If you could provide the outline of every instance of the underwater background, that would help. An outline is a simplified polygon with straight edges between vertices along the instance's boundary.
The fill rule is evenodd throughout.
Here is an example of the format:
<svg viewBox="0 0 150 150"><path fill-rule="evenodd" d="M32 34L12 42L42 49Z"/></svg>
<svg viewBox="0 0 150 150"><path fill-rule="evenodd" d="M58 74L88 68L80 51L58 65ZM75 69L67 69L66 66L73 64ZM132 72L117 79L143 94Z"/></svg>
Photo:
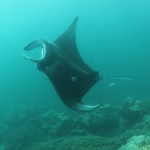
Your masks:
<svg viewBox="0 0 150 150"><path fill-rule="evenodd" d="M149 133L150 125L150 44L150 0L57 0L6 0L4 1L0 0L0 54L0 85L0 115L1 119L0 128L1 150L14 150L25 149L24 145L29 145L41 141L53 137L77 136L92 135L96 136L94 141L100 141L97 138L108 136L117 135L125 132L128 128L131 131L138 124L144 124L143 132L137 135L147 135L144 133ZM96 110L88 114L75 112L64 105L58 96L54 88L48 79L43 73L39 71L33 63L22 58L24 51L24 47L30 42L36 39L43 39L49 41L53 41L66 30L76 16L79 16L76 34L77 45L81 56L86 63L95 70L99 72L102 78L84 97L83 101L88 104L93 104L102 103L105 107L101 110ZM43 118L37 119L34 124L40 124L46 131L41 130L37 136L39 139L33 142L29 141L26 143L20 144L24 139L17 140L17 129L20 124L19 129L24 129L20 136L24 138L29 130L31 134L27 136L28 138L33 136L36 131L41 127L33 126L29 129L31 119L46 113L51 118L56 118L54 125L67 119L67 126L70 126L70 130L65 132L66 126L61 126L53 127L53 134L50 133L51 137L44 135L50 131L48 123L43 125ZM110 115L114 108L115 115L113 117L105 115L108 119L103 125L109 130L110 126L106 127L110 118L115 118L108 123L112 123L116 122L115 127L105 134L100 131L96 135L96 132L101 125L93 126L99 118L85 123L82 118L92 117L101 112ZM126 122L119 125L120 119L115 117L117 113L121 114L122 118ZM126 143L127 139L133 136L127 136L126 140L120 143L118 147L113 149L118 149L121 145ZM72 121L67 115L71 115L78 120ZM33 51L30 55L39 57L36 51ZM62 134L56 132L56 129L64 131ZM55 149L54 147L48 147L42 150ZM87 137L86 141L92 141L91 137ZM20 113L19 120L15 115ZM98 147L89 149L100 149L100 145ZM81 150L78 146L73 148ZM14 133L9 136L13 129ZM133 135L140 132L135 131ZM78 131L73 131L73 129L78 129ZM9 139L6 135L13 138ZM55 150L63 149L62 147ZM61 117L65 114L65 118ZM84 130L86 127L86 133Z"/></svg>

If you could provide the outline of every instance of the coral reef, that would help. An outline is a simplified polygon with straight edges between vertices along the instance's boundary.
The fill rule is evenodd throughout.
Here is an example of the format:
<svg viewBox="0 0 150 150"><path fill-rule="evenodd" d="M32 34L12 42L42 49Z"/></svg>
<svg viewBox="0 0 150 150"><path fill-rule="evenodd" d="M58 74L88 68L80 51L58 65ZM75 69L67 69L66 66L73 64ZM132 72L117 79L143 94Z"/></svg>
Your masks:
<svg viewBox="0 0 150 150"><path fill-rule="evenodd" d="M58 140L53 143L54 147L53 145L52 150L76 150L80 148L82 150L114 150L118 149L119 146L120 148L121 142L121 141L116 138L110 138L95 136L89 135L87 136L80 136L68 137L62 138Z"/></svg>
<svg viewBox="0 0 150 150"><path fill-rule="evenodd" d="M127 97L127 98L124 103L124 104L121 109L121 114L123 118L127 121L128 127L134 126L134 125L142 119L144 114L143 113L141 101L137 100L133 97Z"/></svg>
<svg viewBox="0 0 150 150"><path fill-rule="evenodd" d="M140 135L138 136L134 136L129 139L126 144L120 147L119 150L149 150L150 148L150 136Z"/></svg>
<svg viewBox="0 0 150 150"><path fill-rule="evenodd" d="M104 106L97 109L96 110L89 113L84 114L80 116L79 117L76 121L77 121L78 127L80 126L86 128L87 131L93 134L100 135L107 135L109 136L114 135L115 132L117 132L119 125L119 120L120 118L118 114L120 112L116 109L115 109L109 105L104 105Z"/></svg>
<svg viewBox="0 0 150 150"><path fill-rule="evenodd" d="M77 149L78 146L82 150L86 150L90 149L97 150L115 150L117 149L126 143L128 139L135 136L138 138L140 138L142 134L145 138L150 136L150 101L139 101L134 98L130 97L125 100L124 106L116 107L109 105L105 105L91 112L85 113L78 113L78 115L74 115L52 111L46 106L39 107L33 107L17 106L6 114L1 118L0 127L0 150L64 150ZM149 140L144 140L144 142L140 142L141 150L146 150L149 144Z"/></svg>

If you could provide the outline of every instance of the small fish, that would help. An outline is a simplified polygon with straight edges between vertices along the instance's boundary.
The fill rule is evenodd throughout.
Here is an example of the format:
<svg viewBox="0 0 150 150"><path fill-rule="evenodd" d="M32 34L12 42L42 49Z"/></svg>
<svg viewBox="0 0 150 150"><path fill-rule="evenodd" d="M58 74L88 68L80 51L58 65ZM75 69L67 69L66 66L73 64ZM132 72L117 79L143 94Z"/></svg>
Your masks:
<svg viewBox="0 0 150 150"><path fill-rule="evenodd" d="M116 83L111 83L107 86L111 87L116 85Z"/></svg>

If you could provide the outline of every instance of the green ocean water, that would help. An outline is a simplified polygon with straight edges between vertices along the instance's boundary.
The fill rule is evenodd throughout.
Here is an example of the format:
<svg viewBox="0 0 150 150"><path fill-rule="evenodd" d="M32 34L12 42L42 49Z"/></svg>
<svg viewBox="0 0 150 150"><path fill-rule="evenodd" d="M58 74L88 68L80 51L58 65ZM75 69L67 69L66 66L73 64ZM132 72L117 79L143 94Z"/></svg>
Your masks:
<svg viewBox="0 0 150 150"><path fill-rule="evenodd" d="M122 103L127 97L131 96L141 100L144 99L150 98L150 8L150 1L146 0L65 0L6 0L4 1L0 0L0 53L1 51L0 60L0 108L1 112L17 105L49 105L53 110L68 111L69 109L62 103L52 85L44 74L37 70L35 66L32 62L24 60L21 55L24 53L23 47L34 39L44 39L49 41L53 41L65 31L75 17L79 16L77 27L77 44L82 58L95 70L99 71L104 78L91 89L85 97L85 102L90 104L96 104L100 102L107 103ZM131 78L131 81L125 80L112 80L106 78Z"/></svg>

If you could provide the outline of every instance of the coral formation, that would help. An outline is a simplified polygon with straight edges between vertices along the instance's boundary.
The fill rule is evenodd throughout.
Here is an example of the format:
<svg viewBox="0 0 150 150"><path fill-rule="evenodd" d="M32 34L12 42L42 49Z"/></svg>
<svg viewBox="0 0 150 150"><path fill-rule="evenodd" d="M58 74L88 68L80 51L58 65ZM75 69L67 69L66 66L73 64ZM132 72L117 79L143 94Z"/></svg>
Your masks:
<svg viewBox="0 0 150 150"><path fill-rule="evenodd" d="M90 135L86 136L82 136L66 137L58 140L53 143L55 146L51 149L54 150L76 150L80 148L82 150L116 150L121 144L121 142L117 139L119 138L110 138L95 136Z"/></svg>
<svg viewBox="0 0 150 150"><path fill-rule="evenodd" d="M137 100L133 97L128 97L125 101L125 102L121 109L121 114L124 119L127 120L128 126L130 127L134 125L142 119L143 115L143 113L141 101Z"/></svg>
<svg viewBox="0 0 150 150"><path fill-rule="evenodd" d="M81 113L75 116L70 114L51 111L48 107L44 106L40 107L32 107L18 106L13 109L6 114L1 118L0 127L0 150L59 150L63 150L77 149L78 146L83 150L91 149L96 150L114 150L118 149L122 145L126 146L125 143L131 141L133 137L137 139L142 139L140 135L143 135L145 140L138 145L142 148L137 150L147 150L149 147L149 139L144 137L150 137L150 114L148 102L143 101L139 101L135 99L130 97L126 101L124 105L116 108L110 105L105 105L91 112L85 113ZM128 138L130 140L127 142Z"/></svg>
<svg viewBox="0 0 150 150"><path fill-rule="evenodd" d="M82 124L83 125L81 126L85 126L87 130L93 134L102 135L109 135L109 136L114 134L118 129L119 125L119 119L118 110L115 109L109 105L104 105L104 106L89 113L83 115L78 118L78 124ZM83 124L84 122L84 125Z"/></svg>
<svg viewBox="0 0 150 150"><path fill-rule="evenodd" d="M120 147L119 150L149 150L150 148L150 136L140 135L138 136L134 136L129 139L126 144Z"/></svg>

